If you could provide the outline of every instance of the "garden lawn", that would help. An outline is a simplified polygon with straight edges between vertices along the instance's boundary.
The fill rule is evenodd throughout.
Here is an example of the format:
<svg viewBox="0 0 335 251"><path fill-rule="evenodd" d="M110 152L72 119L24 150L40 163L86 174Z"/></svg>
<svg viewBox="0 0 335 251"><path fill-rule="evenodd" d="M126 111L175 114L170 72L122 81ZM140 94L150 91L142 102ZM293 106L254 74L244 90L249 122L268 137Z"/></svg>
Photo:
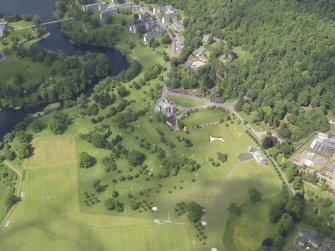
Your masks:
<svg viewBox="0 0 335 251"><path fill-rule="evenodd" d="M188 128L191 127L202 126L206 124L216 123L218 122L222 119L226 119L228 114L224 111L220 109L201 109L198 111L193 112L190 116L189 116L183 120L184 125Z"/></svg>
<svg viewBox="0 0 335 251"><path fill-rule="evenodd" d="M35 137L32 143L34 149L34 153L32 157L28 159L25 163L25 167L28 169L32 168L47 167L54 167L68 165L76 166L75 153L75 138L66 136L54 137L50 137Z"/></svg>
<svg viewBox="0 0 335 251"><path fill-rule="evenodd" d="M258 247L261 246L263 240L271 236L271 234L276 227L276 225L270 222L269 212L273 198L268 200L264 200L258 203L253 204L249 202L243 204L241 208L242 209L242 213L240 217L230 215L227 224L227 226L224 237L224 243L227 249L232 251L237 250L235 251L241 250L250 251L257 250Z"/></svg>
<svg viewBox="0 0 335 251"><path fill-rule="evenodd" d="M191 107L200 106L205 104L206 103L198 99L183 97L173 95L169 95L168 98L169 100L173 102L177 105L179 105L185 107Z"/></svg>

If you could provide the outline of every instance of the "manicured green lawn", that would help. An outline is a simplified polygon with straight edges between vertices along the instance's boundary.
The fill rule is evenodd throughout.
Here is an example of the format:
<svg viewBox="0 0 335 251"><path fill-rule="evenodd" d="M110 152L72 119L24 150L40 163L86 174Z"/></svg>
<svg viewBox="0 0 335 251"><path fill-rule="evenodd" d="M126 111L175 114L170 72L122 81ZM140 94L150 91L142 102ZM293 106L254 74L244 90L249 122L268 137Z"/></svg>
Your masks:
<svg viewBox="0 0 335 251"><path fill-rule="evenodd" d="M189 128L190 127L200 126L213 123L220 122L221 119L226 119L228 114L224 111L220 109L201 109L198 111L193 112L190 116L189 116L183 120L184 125Z"/></svg>
<svg viewBox="0 0 335 251"><path fill-rule="evenodd" d="M184 107L191 107L200 106L205 104L204 102L197 99L183 97L171 95L169 95L168 98L170 100L176 104Z"/></svg>
<svg viewBox="0 0 335 251"><path fill-rule="evenodd" d="M263 240L271 236L271 234L275 228L275 224L270 222L269 212L271 205L272 199L268 200L264 200L256 204L252 204L249 202L243 204L241 208L242 208L242 212L241 216L234 216L230 215L228 220L223 242L227 249L232 251L236 250L240 250L251 251L256 250L261 245Z"/></svg>
<svg viewBox="0 0 335 251"><path fill-rule="evenodd" d="M191 250L190 229L187 225L168 224L160 225L154 225L152 219L147 219L120 217L110 217L79 213L76 180L76 167L71 165L66 167L32 169L27 171L23 189L26 195L15 211L11 218L11 225L0 233L1 246L3 250L23 250L27 251L52 250L131 250L166 250Z"/></svg>
<svg viewBox="0 0 335 251"><path fill-rule="evenodd" d="M75 143L75 139L72 137L52 137L45 136L47 137L36 137L33 141L34 153L32 157L27 160L24 164L26 169L32 169L42 167L54 167L67 165L71 165L76 166L75 150L76 146Z"/></svg>
<svg viewBox="0 0 335 251"><path fill-rule="evenodd" d="M151 125L146 118L142 118L133 125L140 125L133 136L125 137L124 144L127 148L138 148L134 135L145 137L152 142L159 144L159 136L155 128L162 130L168 139L178 144L175 151L167 151L172 158L176 158L182 154L196 159L203 166L196 172L191 174L182 171L179 175L164 179L152 178L147 182L144 176L131 181L119 182L113 185L111 179L119 174L104 171L100 160L110 152L98 149L76 137L76 152L87 151L98 159L98 165L90 169L79 169L76 164L66 164L69 157L49 165L45 160L53 159L53 154L61 155L63 151L57 147L63 142L65 155L69 150L69 135L87 132L91 127L85 118L76 118L66 134L61 136L51 136L47 130L36 135L33 145L37 154L25 163L28 168L23 188L26 195L11 218L11 226L0 235L0 240L10 251L15 242L17 250L42 250L46 248L50 250L68 249L75 250L90 250L98 247L102 250L133 250L134 246L138 250L202 250L202 244L197 240L194 228L184 216L178 217L173 210L175 203L192 199L206 208L206 213L203 219L208 223L206 230L207 239L205 247L217 247L221 250L226 244L222 240L229 214L227 208L231 202L242 203L246 198L249 187L256 186L268 198L280 192L280 183L272 167L258 165L255 161L240 162L237 157L241 153L245 152L247 144L253 144L245 134L241 125L231 124L228 128L220 124L192 132L189 136L194 145L193 149L188 149L178 143L175 133L169 131L165 125L155 122ZM94 193L93 183L97 178L110 185L106 192L97 195L101 202L87 207L83 202L83 191ZM148 210L141 213L133 211L129 208L129 200L127 195L130 191L135 197L151 201L160 209L154 214ZM102 202L109 197L113 188L121 194L119 198L125 205L125 211L121 213L108 213ZM207 160L208 156L215 157L218 150L229 154L228 162L223 164L218 168L211 166ZM160 161L157 157L148 155L147 163L155 174L159 169ZM166 220L169 208L171 209L171 219L173 224L153 225L153 218ZM124 174L130 173L128 161L122 160L117 163ZM224 137L227 142L209 142L208 137L213 134ZM259 226L257 221L250 221L248 226L250 230L244 233L248 238L253 239L249 232ZM82 246L77 247L75 243L84 238ZM36 240L26 245L19 245L30 239ZM128 236L133 236L133 242L125 241ZM45 151L40 151L47 147L52 149ZM193 176L197 182L190 182ZM64 237L67 241L58 241ZM55 237L50 241L49 235ZM144 190L144 196L139 195ZM52 141L55 146L49 145Z"/></svg>
<svg viewBox="0 0 335 251"><path fill-rule="evenodd" d="M125 211L121 214L130 217L167 219L167 214L169 207L173 208L176 202L187 201L191 198L206 208L204 219L208 224L206 232L208 236L205 247L215 246L222 247L221 242L228 216L227 208L231 202L240 203L246 199L248 189L255 185L268 198L280 192L280 182L271 166L259 166L255 161L242 162L238 161L238 154L245 153L248 144L253 145L252 141L246 135L241 125L231 124L228 128L221 124L193 131L189 136L194 145L192 149L185 148L177 141L175 133L168 131L166 126L155 122L150 124L147 119L143 118L134 124L137 129L133 136L125 138L123 142L127 149L135 148L147 154L147 163L154 174L160 173L160 160L155 156L138 147L138 143L134 136L142 137L154 144L160 144L158 134L154 128L158 128L164 132L168 141L172 141L177 145L174 151L165 148L168 158L177 158L183 155L196 159L202 166L197 172L193 173L180 172L178 176L161 179L155 177L146 182L145 176L129 181L114 183L110 182L112 178L118 179L120 175L137 173L138 167L129 173L129 164L123 160L116 162L123 173L119 174L114 172L106 173L99 161L97 166L91 169L78 169L79 179L79 198L80 208L83 212L104 214L108 213L101 202L88 208L84 203L84 192L94 193L93 182L98 179L109 185L108 191L115 190L120 193L119 199L126 204ZM139 199L144 199L152 202L160 209L154 216L150 211L136 212L132 211L129 207L128 193L132 194ZM77 152L87 151L99 160L108 155L108 151L94 149L89 143L77 140ZM211 166L208 161L208 157L216 158L217 151L228 153L228 162L223 164L218 168ZM178 222L189 224L185 217L179 217L172 212L171 220ZM209 136L214 135L224 137L225 142L209 142ZM111 196L109 191L99 195L99 199L103 201ZM195 237L196 233L191 234L197 244L201 244ZM257 222L253 222L252 227L257 228ZM191 182L192 177L196 179L195 183ZM78 124L82 124L82 120L78 120ZM144 191L144 195L139 194Z"/></svg>
<svg viewBox="0 0 335 251"><path fill-rule="evenodd" d="M2 50L6 47L10 47L9 48L13 45L13 40L17 40L20 42L26 41L26 36L29 34L33 34L33 31L30 29L21 29L23 30L12 31L3 38L1 40L0 46L0 50ZM32 24L30 22L21 21L17 22L13 22L8 24L14 28L19 28L29 26ZM0 21L1 23L1 19Z"/></svg>

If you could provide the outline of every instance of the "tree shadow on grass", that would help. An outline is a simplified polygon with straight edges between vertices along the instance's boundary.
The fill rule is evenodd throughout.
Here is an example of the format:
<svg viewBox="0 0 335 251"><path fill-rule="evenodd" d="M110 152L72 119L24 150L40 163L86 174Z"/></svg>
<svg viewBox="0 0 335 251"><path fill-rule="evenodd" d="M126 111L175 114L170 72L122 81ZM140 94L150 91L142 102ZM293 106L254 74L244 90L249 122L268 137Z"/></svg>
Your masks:
<svg viewBox="0 0 335 251"><path fill-rule="evenodd" d="M69 250L73 251L94 250L108 250L100 244L101 242L97 235L90 226L79 219L79 216L64 216L63 209L59 208L53 208L50 214L55 215L59 214L59 217L53 217L41 219L25 220L22 222L14 221L8 229L4 229L0 234L1 250L6 250L10 251L14 250L18 251L25 250L29 251L50 250Z"/></svg>

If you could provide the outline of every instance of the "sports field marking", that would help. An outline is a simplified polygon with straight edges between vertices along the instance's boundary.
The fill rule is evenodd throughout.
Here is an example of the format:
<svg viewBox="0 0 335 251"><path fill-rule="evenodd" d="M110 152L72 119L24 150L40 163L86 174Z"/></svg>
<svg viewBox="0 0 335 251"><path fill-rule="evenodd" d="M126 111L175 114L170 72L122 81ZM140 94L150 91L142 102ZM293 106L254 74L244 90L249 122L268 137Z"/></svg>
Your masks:
<svg viewBox="0 0 335 251"><path fill-rule="evenodd" d="M76 163L75 154L75 141L74 137L62 137L50 136L52 137L34 138L32 143L34 150L33 156L26 160L25 164L25 168L30 169L40 168L57 167L61 166L72 165Z"/></svg>

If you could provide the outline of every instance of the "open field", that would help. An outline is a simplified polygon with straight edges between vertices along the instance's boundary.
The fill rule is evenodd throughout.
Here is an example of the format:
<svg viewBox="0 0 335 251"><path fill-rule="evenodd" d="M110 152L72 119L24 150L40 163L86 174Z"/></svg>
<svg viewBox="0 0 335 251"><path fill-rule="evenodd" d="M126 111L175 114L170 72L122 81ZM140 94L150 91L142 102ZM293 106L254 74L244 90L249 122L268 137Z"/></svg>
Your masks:
<svg viewBox="0 0 335 251"><path fill-rule="evenodd" d="M219 122L222 118L222 120L226 118L228 114L224 111L219 109L201 109L201 110L194 112L189 116L183 120L184 125L187 127L201 126L205 124L209 124Z"/></svg>
<svg viewBox="0 0 335 251"><path fill-rule="evenodd" d="M199 100L190 98L182 97L173 95L169 95L168 98L171 101L177 105L179 105L185 107L192 107L204 105L205 103Z"/></svg>
<svg viewBox="0 0 335 251"><path fill-rule="evenodd" d="M239 250L252 251L257 249L265 238L269 237L269 235L276 226L270 222L269 216L268 218L272 198L269 200L264 200L257 204L245 203L242 206L242 215L239 217L234 216L230 216L227 223L227 228L224 237L224 242L228 250Z"/></svg>
<svg viewBox="0 0 335 251"><path fill-rule="evenodd" d="M0 238L2 250L24 250L28 251L51 250L123 250L161 250L167 248L171 250L190 250L191 244L189 232L190 228L186 225L154 225L151 220L145 220L122 217L109 217L81 214L78 209L76 186L76 167L42 168L27 171L23 189L25 193L24 201L20 203L11 218L11 225L0 233ZM129 240L129 231L131 231L131 240Z"/></svg>
<svg viewBox="0 0 335 251"><path fill-rule="evenodd" d="M239 154L246 152L247 144L253 144L244 131L242 125L232 124L228 127L221 124L200 129L191 133L189 137L195 146L191 149L185 149L176 139L175 133L168 131L165 125L158 123L151 123L144 118L136 122L137 129L134 135L145 138L152 143L160 145L159 136L154 128L158 128L163 131L168 139L177 145L175 151L165 149L169 158L177 158L183 155L195 158L203 167L193 174L182 172L177 176L164 179L151 178L147 183L145 177L130 181L120 182L113 184L111 178L118 178L124 173L133 175L136 170L128 172L129 165L124 160L118 161L118 165L122 171L122 174L106 173L99 161L96 167L88 170L79 168L79 189L80 207L83 212L92 213L98 212L106 215L106 210L101 203L88 207L83 203L85 191L90 193L94 192L93 182L98 179L109 185L108 191L115 190L119 192L121 201L128 202L127 194L131 192L135 197L145 199L154 203L160 209L154 216L160 219L166 219L169 206L181 201L187 201L191 198L207 208L204 219L209 223L206 233L209 237L205 247L215 246L220 247L221 242L228 216L227 208L231 202L239 203L246 199L248 189L253 186L258 187L266 197L270 197L280 192L280 182L271 166L259 166L254 160L242 162L238 159ZM87 151L98 159L102 159L108 152L92 148L88 143L79 140L77 152ZM215 157L218 150L229 154L228 162L223 164L218 168L212 167L208 161L208 157ZM133 212L125 202L126 206L123 215L130 217L153 218L151 211ZM149 168L155 173L160 173L160 163L156 156L147 155ZM123 144L127 147L133 147L138 144L133 137L126 137ZM172 212L170 220L178 222L189 224L185 217L179 217ZM209 135L222 136L226 142L209 142ZM99 198L102 202L109 197L109 193L99 194ZM189 183L192 177L196 179L196 183ZM265 237L261 232L259 238ZM139 194L144 191L144 195Z"/></svg>
<svg viewBox="0 0 335 251"><path fill-rule="evenodd" d="M40 137L34 139L32 143L34 150L33 156L26 161L25 166L27 169L34 168L47 167L51 167L67 165L75 165L76 162L75 157L75 139L72 137L63 137L59 138L45 137Z"/></svg>
<svg viewBox="0 0 335 251"><path fill-rule="evenodd" d="M252 143L243 130L242 126L235 123L227 127L221 124L200 129L189 135L194 145L193 149L187 149L179 144L174 133L169 131L165 125L157 122L151 123L144 117L134 124L143 125L134 133L159 144L159 137L154 128L158 128L164 132L167 138L177 144L176 151L195 158L203 166L196 172L191 174L181 171L179 175L163 179L153 178L148 182L144 178L111 184L111 177L115 177L116 173L106 173L101 164L101 158L107 155L108 151L95 148L77 137L75 144L76 151L68 150L69 135L75 135L79 132L87 132L91 127L85 118L76 118L64 136L50 136L49 131L42 131L34 141L35 153L42 157L33 156L28 162L29 166L23 188L26 195L12 216L10 226L1 233L0 240L8 250L45 250L46 246L50 250L92 250L98 247L102 250L181 250L206 250L214 246L224 250L233 250L229 244L221 243L229 215L227 209L231 202L240 203L246 199L249 187L256 186L264 195L266 199L280 193L280 182L271 166L259 166L254 160L242 162L238 159L238 154L246 152L247 145ZM206 208L206 213L203 218L208 224L205 231L208 238L204 247L196 238L196 232L185 216L179 217L172 211L176 202L189 201L189 197ZM76 164L66 162L70 156L50 165L44 160L52 157L54 151L61 153L58 145L65 146L64 152L78 153L85 150L98 159L98 165L90 169L79 169ZM127 195L130 191L137 197L140 191L145 191L143 198L151 201L160 209L154 214L149 211L135 212L129 208ZM97 195L101 202L88 207L83 202L83 191L94 192L92 184L98 178L110 185L106 192ZM102 203L109 195L113 188L120 193L120 200L125 203L125 211L121 213L108 213ZM220 167L212 167L208 161L208 156L215 157L218 150L229 154L229 160ZM153 218L167 219L168 209L171 208L171 220L177 224L153 225ZM159 158L148 155L147 165L158 171L159 167ZM133 136L124 139L124 144L127 148L138 144ZM128 173L129 164L121 159L117 164L123 172ZM208 142L211 134L224 137L225 142ZM250 221L249 229L254 229L259 226L257 221ZM50 141L54 150L47 151L41 150L50 147ZM178 156L172 149L168 156ZM255 242L264 237L262 231ZM249 238L250 231L246 230L245 235ZM194 183L190 181L191 177L197 179ZM132 241L124 241L132 236ZM28 241L30 245L22 245ZM226 236L234 233L228 232Z"/></svg>

